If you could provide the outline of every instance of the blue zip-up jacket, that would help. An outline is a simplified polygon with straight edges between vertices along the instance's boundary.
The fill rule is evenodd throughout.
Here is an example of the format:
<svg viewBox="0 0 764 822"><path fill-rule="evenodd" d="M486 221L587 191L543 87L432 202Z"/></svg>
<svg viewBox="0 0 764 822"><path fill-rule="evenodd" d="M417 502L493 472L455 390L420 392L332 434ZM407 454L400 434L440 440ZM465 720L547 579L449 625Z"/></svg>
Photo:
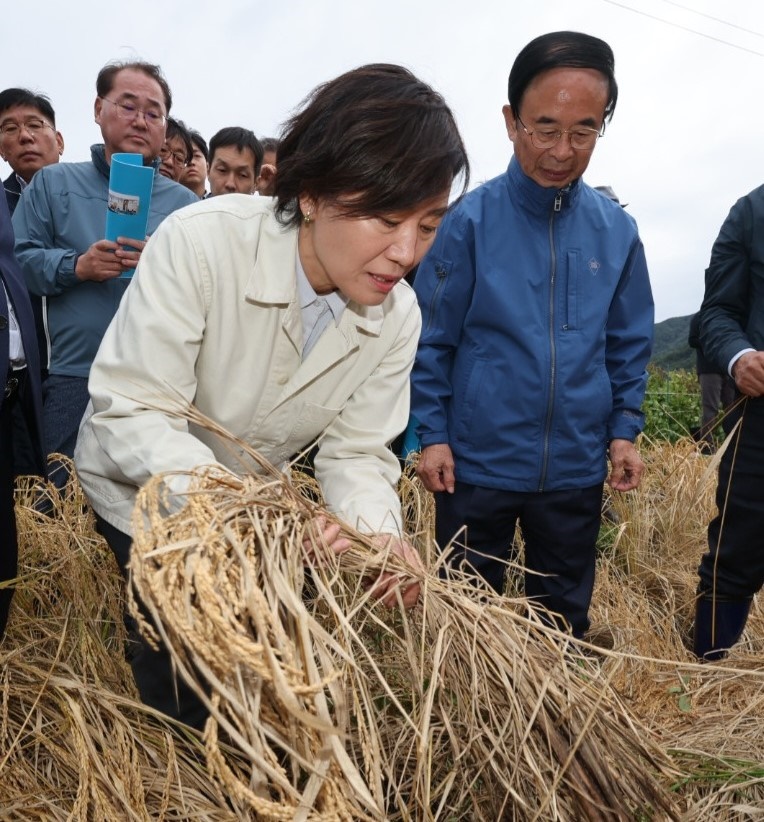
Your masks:
<svg viewBox="0 0 764 822"><path fill-rule="evenodd" d="M101 282L79 280L74 273L77 257L86 252L93 243L104 238L108 197L109 169L102 144L91 146L91 162L57 163L40 169L22 194L13 216L13 225L16 238L15 252L31 292L48 298L47 324L50 341L49 373L64 376L87 377L101 340L129 283L130 279L113 279ZM198 197L188 189L155 173L147 229L149 234L153 233L162 220L177 209L198 201Z"/></svg>
<svg viewBox="0 0 764 822"><path fill-rule="evenodd" d="M607 473L607 444L616 437L633 441L643 427L642 403L647 379L645 368L651 353L654 313L644 250L634 221L620 206L579 180L561 191L541 187L524 174L514 157L507 172L466 195L445 217L432 247L420 265L414 285L423 315L423 329L412 377L412 416L416 418L423 447L447 442L453 453L457 481L519 492L555 491L590 486L602 481Z"/></svg>

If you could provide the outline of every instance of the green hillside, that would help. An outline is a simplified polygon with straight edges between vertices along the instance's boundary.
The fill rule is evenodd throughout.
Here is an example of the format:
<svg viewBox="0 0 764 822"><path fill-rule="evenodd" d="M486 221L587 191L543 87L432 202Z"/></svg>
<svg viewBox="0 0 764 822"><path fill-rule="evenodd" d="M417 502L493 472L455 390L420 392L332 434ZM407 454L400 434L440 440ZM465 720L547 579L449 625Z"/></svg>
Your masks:
<svg viewBox="0 0 764 822"><path fill-rule="evenodd" d="M654 340L651 364L667 371L682 369L694 372L696 360L695 351L687 344L691 315L679 317L674 317L655 324L654 329Z"/></svg>

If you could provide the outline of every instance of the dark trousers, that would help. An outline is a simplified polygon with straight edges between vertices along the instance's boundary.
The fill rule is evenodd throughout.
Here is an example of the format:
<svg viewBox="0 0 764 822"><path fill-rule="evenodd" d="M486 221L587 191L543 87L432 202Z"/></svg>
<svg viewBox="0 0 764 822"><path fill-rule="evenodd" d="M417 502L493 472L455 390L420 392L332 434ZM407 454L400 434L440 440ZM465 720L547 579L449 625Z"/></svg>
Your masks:
<svg viewBox="0 0 764 822"><path fill-rule="evenodd" d="M736 391L734 382L729 376L716 373L698 373L698 379L701 395L701 425L698 436L708 442L713 441L713 431L721 414L729 408L736 399Z"/></svg>
<svg viewBox="0 0 764 822"><path fill-rule="evenodd" d="M43 385L43 426L45 434L45 446L46 454L61 453L73 458L80 423L89 402L88 382L87 378L65 376L50 374ZM49 478L57 488L62 489L68 480L68 473L60 463L52 462L49 467Z"/></svg>
<svg viewBox="0 0 764 822"><path fill-rule="evenodd" d="M723 599L741 599L750 597L764 586L764 397L747 399L730 412L725 422L725 430L730 431L739 418L743 420L720 461L716 495L717 515L710 523L708 529L708 551L702 558L699 569L700 590Z"/></svg>
<svg viewBox="0 0 764 822"><path fill-rule="evenodd" d="M561 617L569 624L575 636L581 637L589 627L588 612L594 584L597 539L600 524L603 486L599 484L588 488L553 492L531 493L512 492L457 482L454 494L436 493L436 540L443 550L462 527L466 525L466 533L456 536L451 563L457 565L465 561L499 593L504 592L506 561L516 559L513 543L515 528L519 521L525 545L525 595Z"/></svg>
<svg viewBox="0 0 764 822"><path fill-rule="evenodd" d="M130 662L137 687L142 701L153 708L190 726L202 730L208 715L207 709L192 690L174 674L169 651L162 645L158 651L151 648L139 633L132 618L128 614L125 619L131 644ZM131 549L131 538L96 515L96 530L105 538L116 558L124 577L127 581L127 565ZM150 621L148 614L144 610L144 616Z"/></svg>
<svg viewBox="0 0 764 822"><path fill-rule="evenodd" d="M0 390L0 465L0 582L14 579L18 572L18 547L14 505L14 486L13 431L13 410L15 403L15 398L3 401ZM4 586L0 591L0 639L4 635L14 588Z"/></svg>

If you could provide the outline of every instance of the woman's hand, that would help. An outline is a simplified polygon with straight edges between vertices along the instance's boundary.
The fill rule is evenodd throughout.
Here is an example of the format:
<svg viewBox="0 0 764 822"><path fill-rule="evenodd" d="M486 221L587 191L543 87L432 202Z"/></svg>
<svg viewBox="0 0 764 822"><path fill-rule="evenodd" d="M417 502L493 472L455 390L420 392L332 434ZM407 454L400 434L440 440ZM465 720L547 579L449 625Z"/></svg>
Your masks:
<svg viewBox="0 0 764 822"><path fill-rule="evenodd" d="M371 595L388 607L392 607L397 604L399 590L403 606L407 609L417 605L420 593L420 586L419 582L402 573L383 571L377 578L370 583ZM378 534L372 538L372 542L380 551L388 550L412 568L418 571L425 570L418 552L408 542L392 535L384 534Z"/></svg>

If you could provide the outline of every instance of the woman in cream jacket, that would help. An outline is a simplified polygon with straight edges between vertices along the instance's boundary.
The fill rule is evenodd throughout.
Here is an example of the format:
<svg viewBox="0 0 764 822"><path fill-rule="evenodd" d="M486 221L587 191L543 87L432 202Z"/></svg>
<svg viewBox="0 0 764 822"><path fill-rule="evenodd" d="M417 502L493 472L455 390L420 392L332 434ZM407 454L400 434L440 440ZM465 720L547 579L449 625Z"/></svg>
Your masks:
<svg viewBox="0 0 764 822"><path fill-rule="evenodd" d="M421 323L414 293L402 280L428 250L447 207L453 180L469 176L466 154L451 112L439 95L405 69L390 65L370 65L351 71L316 89L286 126L280 143L274 200L227 194L190 206L167 219L147 244L135 277L103 341L89 376L92 412L83 422L75 456L78 473L103 533L124 569L129 557L131 515L137 490L154 474L218 465L241 471L241 462L216 437L161 409L187 401L279 466L318 438L315 472L328 507L338 518L384 542L393 539L393 551L415 563L417 559L404 537L396 488L400 467L387 445L406 426L409 404L408 383ZM144 647L132 661L137 683L145 702L197 726L205 718L191 699L176 706L168 667ZM346 545L335 526L318 523L324 542L339 553ZM395 578L377 580L375 594L393 602ZM402 592L404 604L415 604L419 588L412 584Z"/></svg>

